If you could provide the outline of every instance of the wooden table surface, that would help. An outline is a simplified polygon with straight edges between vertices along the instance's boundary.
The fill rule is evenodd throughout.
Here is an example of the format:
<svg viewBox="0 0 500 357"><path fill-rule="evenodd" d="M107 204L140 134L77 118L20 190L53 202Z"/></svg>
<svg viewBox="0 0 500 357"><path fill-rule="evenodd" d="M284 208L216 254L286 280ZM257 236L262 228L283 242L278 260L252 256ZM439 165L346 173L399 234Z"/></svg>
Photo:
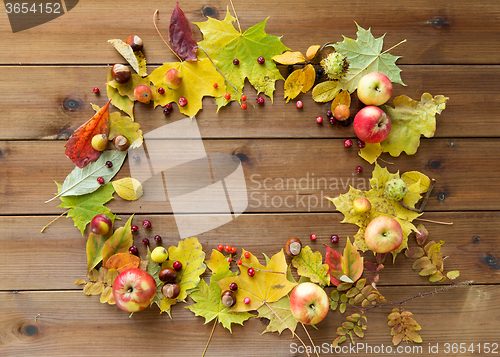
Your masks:
<svg viewBox="0 0 500 357"><path fill-rule="evenodd" d="M99 298L86 296L74 282L86 275L85 240L69 218L58 219L42 235L41 228L64 211L55 202L44 203L55 191L54 179L61 183L74 166L64 155L64 144L73 131L94 114L90 104L105 105L106 95L95 96L91 88L98 86L103 94L109 65L124 61L106 40L137 34L144 40L149 70L176 59L158 37L152 22L154 10L160 9L160 27L165 33L174 2L81 0L73 9L57 19L13 34L4 7L0 7L0 29L3 44L0 54L0 222L0 356L201 356L213 327L178 303L172 310L172 319L154 307L130 316L116 307L99 303ZM474 284L411 301L404 305L421 325L422 350L413 350L414 344L403 345L408 355L484 355L486 346L500 354L500 246L499 241L500 203L499 176L500 128L500 4L497 0L331 1L258 1L234 3L243 30L269 17L265 32L282 36L282 42L292 50L305 52L310 45L342 40L342 35L356 39L356 22L377 37L385 35L384 50L404 39L408 41L390 52L401 57L398 61L406 87L395 85L393 96L404 94L418 100L423 92L450 97L446 109L437 118L437 130L433 139L423 139L416 156L383 157L390 172L417 170L437 180L423 218L454 223L450 226L426 223L433 241L444 240L445 269L461 271L458 281L473 280ZM330 104L313 103L309 92L298 97L305 103L302 111L283 99L283 81L278 81L274 101L242 111L235 103L217 113L214 98L206 97L197 119L207 153L238 154L242 161L249 193L266 179L315 177L348 181L370 179L373 167L358 156L356 150L343 148L345 138L355 138L352 126L317 125L314 118L326 112ZM277 201L291 195L305 195L324 203L307 208L300 204L259 206L253 200L244 214L230 223L197 236L207 253L221 243L271 255L279 251L290 237L300 237L324 255L331 234L340 235L339 251L356 232L356 226L340 223L343 216L321 197L346 193L347 187L335 189L308 187L297 192L273 187L266 193ZM267 320L251 319L242 326L234 325L232 334L218 325L205 356L306 356L293 348L300 345L290 332L262 334ZM177 244L179 237L169 204L114 199L107 206L122 218L118 226L135 213L134 223L149 219L154 223L151 233L141 232L134 238L142 257L146 256L140 240L160 233L166 245ZM411 261L400 254L394 264L387 263L378 287L389 301L398 301L439 288L411 269ZM392 345L386 320L391 306L367 312L368 326L359 355L376 355L361 349L367 345L374 348ZM207 15L223 20L228 2L190 0L179 3L191 22L205 21ZM177 109L166 119L159 107L136 105L135 116L144 133L184 117ZM330 345L342 320L339 312L332 312L309 333L317 346ZM245 87L250 102L255 100L255 90ZM467 347L465 353L451 351L453 345ZM353 113L362 108L354 95ZM128 177L126 164L116 177ZM302 328L297 329L298 335L310 345ZM361 175L354 171L359 164L365 169ZM318 236L316 243L309 240L311 232ZM197 41L203 37L193 25ZM320 355L334 355L323 350Z"/></svg>

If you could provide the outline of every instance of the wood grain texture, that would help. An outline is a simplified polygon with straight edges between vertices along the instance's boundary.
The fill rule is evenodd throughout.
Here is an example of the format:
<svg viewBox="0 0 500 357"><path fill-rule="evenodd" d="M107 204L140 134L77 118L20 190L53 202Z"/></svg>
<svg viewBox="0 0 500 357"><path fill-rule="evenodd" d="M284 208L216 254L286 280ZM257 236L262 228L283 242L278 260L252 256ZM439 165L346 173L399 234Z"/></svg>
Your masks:
<svg viewBox="0 0 500 357"><path fill-rule="evenodd" d="M0 330L2 334L0 352L4 357L58 356L136 356L147 351L149 355L201 356L213 324L203 325L204 319L195 316L181 304L173 307L172 320L165 314L160 316L156 307L136 313L131 317L116 307L99 303L97 297L88 297L79 292L52 291L40 292L0 293ZM500 312L500 290L498 286L479 285L454 289L434 295L410 301L403 306L413 313L416 320L421 326L422 350L415 350L409 355L436 356L428 351L429 346L438 345L440 355L444 355L445 343L465 343L467 347L481 342L499 343L496 329L498 322L496 318ZM230 347L236 356L306 356L295 349L301 344L286 331L280 336L273 334L262 334L267 320L252 319L242 326L234 325L232 334L218 325L205 356L219 356L227 354ZM357 341L373 347L392 346L387 319L391 306L367 312L368 321L364 339ZM338 312L329 314L326 319L317 325L319 330L307 328L316 346L329 345L336 336L335 331L342 321ZM432 291L431 287L412 286L407 288L389 287L383 291L388 301L396 302L415 295ZM296 331L307 345L312 346L300 325ZM418 346L414 344L404 344L400 346ZM360 353L362 355L377 355L372 353Z"/></svg>
<svg viewBox="0 0 500 357"><path fill-rule="evenodd" d="M341 139L240 140L203 140L207 154L219 153L237 155L242 159L248 194L248 212L301 212L334 211L334 206L322 197L326 196L334 197L348 191L349 184L361 190L368 188L372 167L359 157L355 148L345 149ZM419 171L437 180L426 211L469 210L497 210L500 191L492 189L490 185L498 178L497 166L500 143L497 139L425 139L416 155L412 156L401 155L397 160L387 155L382 156L384 160L394 162L394 166L380 163L392 172ZM63 212L55 200L47 204L43 203L54 196L56 189L53 179L61 184L74 167L71 161L64 156L63 143L55 141L2 141L0 145L0 194L4 204L0 208L0 214L59 214ZM170 202L146 202L142 200L127 202L117 199L107 204L114 213L162 213L171 212ZM131 176L127 161L116 178ZM356 174L358 164L365 168L362 174Z"/></svg>
<svg viewBox="0 0 500 357"><path fill-rule="evenodd" d="M0 102L4 115L0 116L0 139L67 139L80 125L93 116L92 103L102 106L106 103L105 84L108 67L66 66L59 67L34 66L30 67L4 67L10 74L0 78ZM497 84L500 80L500 69L495 66L408 66L401 66L403 79L407 86L395 85L393 97L404 94L418 101L423 93L440 94L450 98L446 108L437 118L436 137L500 137L500 131L495 113L500 112L500 100L497 94ZM298 97L304 102L304 108L298 111L293 102L286 104L283 98L283 81L278 81L273 104L268 97L265 106L257 105L255 92L248 84L245 91L248 96L249 108L243 112L235 102L218 112L214 99L208 96L203 102L204 109L196 115L203 138L340 138L355 137L352 126L346 127L327 124L317 125L315 118L319 115L324 116L331 103L314 103L309 92ZM134 110L136 119L145 133L182 118L176 106L171 114L165 118L161 108L153 109L153 105L137 103ZM11 88L20 88L30 82L30 96L21 96ZM353 94L351 120L362 105ZM101 94L96 96L91 90L96 86L101 89ZM481 125L471 125L472 115L474 120Z"/></svg>
<svg viewBox="0 0 500 357"><path fill-rule="evenodd" d="M4 252L3 263L0 267L0 291L31 290L80 289L73 284L78 279L84 278L86 273L86 243L88 232L82 237L73 224L71 219L62 218L54 222L43 234L39 230L55 217L44 216L40 217L0 217L0 225L5 233L0 236L0 244ZM263 259L261 252L271 256L283 249L289 238L296 237L301 239L304 245L310 245L313 250L318 250L325 258L325 243L342 253L347 236L353 237L358 228L351 224L340 224L343 216L337 213L315 214L245 214L225 225L197 236L208 258L218 244L236 246L240 255L242 247ZM500 283L500 246L497 241L497 223L500 219L500 212L452 212L448 213L426 213L423 218L445 222L454 222L452 226L442 225L423 222L430 232L429 240L446 241L441 251L448 257L445 261L445 271L460 269L461 275L457 281L473 280L477 284ZM149 238L152 249L158 245L152 239L157 234L161 235L163 246L177 245L179 236L174 217L170 215L134 216L133 224L141 225L142 220L149 219L152 223L152 228L146 230L141 227L133 238L142 258L146 258L146 249L141 243L143 238ZM395 263L390 258L386 260L379 286L429 284L427 280L411 269L412 259L399 255ZM333 233L342 238L340 244L330 244L330 237ZM115 222L115 228L124 225L129 216L121 216L121 220ZM365 260L374 261L373 255L368 252L364 254ZM314 242L308 237L314 232L319 238ZM416 246L413 234L409 240L409 246ZM365 270L365 276L370 276L369 272ZM19 263L23 261L21 269Z"/></svg>
<svg viewBox="0 0 500 357"><path fill-rule="evenodd" d="M381 0L368 2L357 0L342 3L340 7L324 0L312 3L295 0L287 2L259 0L251 3L236 3L235 7L243 30L270 17L266 29L267 33L283 37L283 43L294 50L305 51L311 45L342 41L342 35L355 38L356 28L355 21L364 28L371 28L374 36L379 37L387 33L385 40L385 50L406 38L409 43L393 51L394 55L404 56L400 63L419 64L498 64L499 58L496 50L500 44L497 28L500 6L495 0L475 2L460 0L452 3L421 0L410 2L398 0L390 4ZM43 29L34 28L13 34L7 20L1 23L0 30L4 35L3 41L9 44L9 50L1 55L0 64L39 64L112 63L122 60L106 40L114 38L126 39L133 32L144 40L147 59L151 63L175 62L175 58L161 41L153 26L152 19L156 9L160 10L159 28L166 35L173 5L151 0L141 2L140 11L135 1L120 1L120 6L107 2L93 0L81 2L70 12L44 25ZM228 1L205 2L197 0L180 4L190 22L206 21L206 15L223 20ZM202 38L198 29L193 25L196 39Z"/></svg>

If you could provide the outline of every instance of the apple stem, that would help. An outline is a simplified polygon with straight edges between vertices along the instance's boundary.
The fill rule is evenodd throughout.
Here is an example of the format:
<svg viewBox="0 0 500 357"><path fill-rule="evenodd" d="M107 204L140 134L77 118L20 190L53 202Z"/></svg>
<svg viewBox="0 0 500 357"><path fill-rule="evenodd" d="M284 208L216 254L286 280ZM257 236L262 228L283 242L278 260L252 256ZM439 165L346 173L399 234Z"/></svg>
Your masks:
<svg viewBox="0 0 500 357"><path fill-rule="evenodd" d="M183 61L180 57L170 46L165 40L161 34L157 26L156 21L156 17L158 16L159 18L159 10L157 9L154 14L153 17L153 23L156 30L160 37L166 45L171 51L173 53L174 53L181 63Z"/></svg>
<svg viewBox="0 0 500 357"><path fill-rule="evenodd" d="M317 356L319 357L319 355L316 349L316 347L309 333L306 328L306 327L302 322L301 324L303 327L308 337L312 344L314 350Z"/></svg>
<svg viewBox="0 0 500 357"><path fill-rule="evenodd" d="M276 316L291 332L292 333L292 337L297 337L297 338L302 344L305 348L306 353L308 357L310 357L310 355L307 350L307 347L301 338L296 334L294 332L285 322L274 310L265 300L264 303Z"/></svg>
<svg viewBox="0 0 500 357"><path fill-rule="evenodd" d="M69 210L68 210L64 212L60 215L54 219L41 229L41 233L43 233L46 228L58 219L61 218L61 217L69 212Z"/></svg>
<svg viewBox="0 0 500 357"><path fill-rule="evenodd" d="M202 357L204 357L208 348L209 344L210 343L214 333L214 331L218 321L218 316L215 320L213 327L210 334L209 339L207 343L203 352Z"/></svg>

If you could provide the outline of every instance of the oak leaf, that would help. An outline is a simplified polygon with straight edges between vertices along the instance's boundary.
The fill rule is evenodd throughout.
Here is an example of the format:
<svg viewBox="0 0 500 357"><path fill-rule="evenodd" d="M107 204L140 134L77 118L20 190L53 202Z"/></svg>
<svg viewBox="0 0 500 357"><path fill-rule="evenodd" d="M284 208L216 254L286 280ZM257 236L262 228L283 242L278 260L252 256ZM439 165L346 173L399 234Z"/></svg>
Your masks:
<svg viewBox="0 0 500 357"><path fill-rule="evenodd" d="M108 103L97 112L92 118L75 130L65 145L66 150L65 153L68 158L79 168L83 168L89 163L98 159L101 154L101 152L93 148L91 143L92 139L95 135L102 134L108 136L109 128L109 106L110 100Z"/></svg>

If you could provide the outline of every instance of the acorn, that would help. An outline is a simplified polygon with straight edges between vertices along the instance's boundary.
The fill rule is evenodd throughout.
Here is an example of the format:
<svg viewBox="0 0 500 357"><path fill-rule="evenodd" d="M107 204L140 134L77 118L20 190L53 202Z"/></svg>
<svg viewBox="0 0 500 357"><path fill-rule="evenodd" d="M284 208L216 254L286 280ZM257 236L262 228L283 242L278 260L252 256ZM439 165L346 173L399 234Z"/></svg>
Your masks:
<svg viewBox="0 0 500 357"><path fill-rule="evenodd" d="M299 255L301 252L302 246L302 242L297 238L291 238L286 244L285 249L286 253L290 256L293 257Z"/></svg>

